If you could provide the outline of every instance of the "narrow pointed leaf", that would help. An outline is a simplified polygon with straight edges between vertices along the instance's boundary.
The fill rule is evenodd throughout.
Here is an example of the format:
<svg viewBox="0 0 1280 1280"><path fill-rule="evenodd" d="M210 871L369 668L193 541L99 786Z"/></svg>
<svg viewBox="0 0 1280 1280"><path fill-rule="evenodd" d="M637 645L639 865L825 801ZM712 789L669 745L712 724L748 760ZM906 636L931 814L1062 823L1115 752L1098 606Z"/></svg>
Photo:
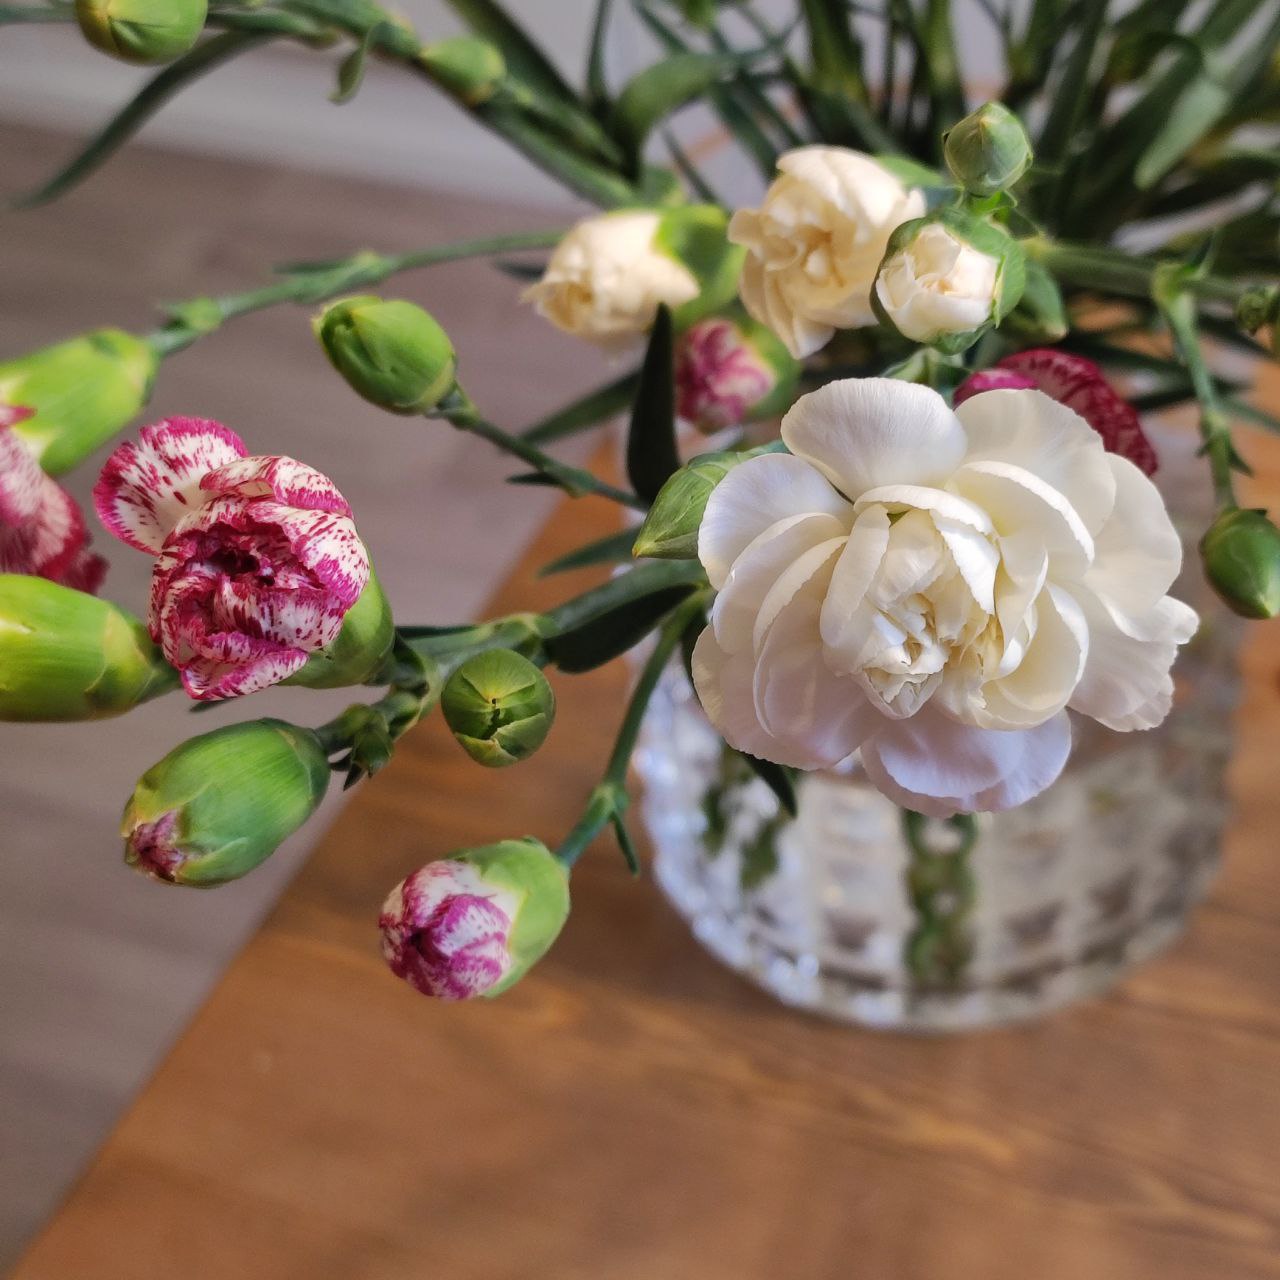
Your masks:
<svg viewBox="0 0 1280 1280"><path fill-rule="evenodd" d="M611 821L618 843L628 867L633 876L638 876L640 872L640 863L634 843L622 814L616 811L612 816Z"/></svg>
<svg viewBox="0 0 1280 1280"><path fill-rule="evenodd" d="M742 758L752 770L773 792L785 812L792 817L797 815L797 802L794 781L791 771L784 766L740 752Z"/></svg>
<svg viewBox="0 0 1280 1280"><path fill-rule="evenodd" d="M627 444L627 473L634 491L649 502L655 498L665 482L680 466L676 441L673 328L670 309L662 305L658 310L640 374L636 397L633 405Z"/></svg>
<svg viewBox="0 0 1280 1280"><path fill-rule="evenodd" d="M597 0L587 64L586 81L589 106L599 114L609 103L609 94L605 64L606 41L613 0Z"/></svg>
<svg viewBox="0 0 1280 1280"><path fill-rule="evenodd" d="M41 188L13 202L15 208L32 207L52 201L87 178L130 138L173 96L192 82L234 58L274 38L274 33L228 31L203 41L188 53L166 67L151 79L66 166Z"/></svg>
<svg viewBox="0 0 1280 1280"><path fill-rule="evenodd" d="M539 421L521 433L523 439L531 443L543 444L576 434L591 428L620 413L632 402L639 384L639 371L633 371L585 396L572 404Z"/></svg>
<svg viewBox="0 0 1280 1280"><path fill-rule="evenodd" d="M336 90L330 97L331 102L338 105L348 102L354 98L363 81L369 52L379 37L381 24L376 24L368 29L361 40L347 57L339 65Z"/></svg>
<svg viewBox="0 0 1280 1280"><path fill-rule="evenodd" d="M627 563L631 561L635 534L635 528L627 528L587 544L542 566L538 573L539 578L577 569L605 564Z"/></svg>
<svg viewBox="0 0 1280 1280"><path fill-rule="evenodd" d="M575 628L548 639L544 645L552 661L566 673L579 673L595 669L628 651L653 630L666 615L695 589L693 584L668 587L629 601Z"/></svg>

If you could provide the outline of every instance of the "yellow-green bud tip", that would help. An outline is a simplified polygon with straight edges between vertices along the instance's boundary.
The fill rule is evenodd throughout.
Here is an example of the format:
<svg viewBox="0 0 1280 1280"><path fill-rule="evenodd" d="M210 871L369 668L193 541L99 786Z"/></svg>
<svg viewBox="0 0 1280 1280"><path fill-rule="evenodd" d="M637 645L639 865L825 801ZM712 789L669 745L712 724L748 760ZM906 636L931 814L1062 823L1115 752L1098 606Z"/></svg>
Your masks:
<svg viewBox="0 0 1280 1280"><path fill-rule="evenodd" d="M478 654L466 660L448 679L441 697L442 714L457 740L474 760L488 767L505 767L527 758L541 746L551 728L555 712L555 696L543 672L529 660L512 651L499 649Z"/></svg>
<svg viewBox="0 0 1280 1280"><path fill-rule="evenodd" d="M449 336L426 310L410 302L368 295L343 299L329 305L313 322L314 332L334 367L360 396L379 407L401 414L428 413L456 388L456 357Z"/></svg>
<svg viewBox="0 0 1280 1280"><path fill-rule="evenodd" d="M165 63L177 58L194 45L203 29L207 14L207 0L76 0L76 16L83 34L94 47L122 61L141 64Z"/></svg>

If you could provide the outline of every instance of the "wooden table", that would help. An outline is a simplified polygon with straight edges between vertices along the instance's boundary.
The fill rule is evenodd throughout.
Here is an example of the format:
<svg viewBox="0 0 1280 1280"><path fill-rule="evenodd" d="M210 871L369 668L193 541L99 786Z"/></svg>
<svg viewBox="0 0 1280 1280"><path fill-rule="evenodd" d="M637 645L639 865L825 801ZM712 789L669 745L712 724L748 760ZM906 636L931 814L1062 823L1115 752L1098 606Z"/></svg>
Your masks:
<svg viewBox="0 0 1280 1280"><path fill-rule="evenodd" d="M385 890L410 869L455 847L528 832L559 839L594 780L625 696L619 667L560 682L561 719L539 758L496 779L472 765L435 722L409 737L392 767L358 794L15 1273L22 1280L759 1280L1215 1280L1280 1276L1280 788L1280 623L1252 630L1226 873L1186 939L1107 998L1030 1027L932 1041L858 1031L787 1011L706 957L649 881L631 882L616 851L602 843L574 874L575 910L561 942L527 980L499 1001L452 1007L423 1000L383 971L374 921ZM535 583L530 568L608 526L602 506L563 509L495 603L495 612L539 606L590 582L587 574ZM1249 442L1271 495L1280 494L1280 451Z"/></svg>

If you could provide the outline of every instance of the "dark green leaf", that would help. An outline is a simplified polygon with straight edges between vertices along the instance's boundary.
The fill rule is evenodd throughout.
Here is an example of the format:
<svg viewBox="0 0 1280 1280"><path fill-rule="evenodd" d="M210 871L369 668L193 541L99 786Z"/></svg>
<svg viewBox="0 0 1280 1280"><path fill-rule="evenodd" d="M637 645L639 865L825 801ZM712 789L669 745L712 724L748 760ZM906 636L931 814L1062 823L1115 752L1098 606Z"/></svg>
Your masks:
<svg viewBox="0 0 1280 1280"><path fill-rule="evenodd" d="M542 444L576 434L599 424L622 411L634 398L639 382L639 371L630 373L590 393L574 403L541 420L521 433L522 438L531 443Z"/></svg>
<svg viewBox="0 0 1280 1280"><path fill-rule="evenodd" d="M190 83L234 58L275 38L272 33L230 31L209 38L155 75L58 174L38 190L13 202L14 207L33 207L53 200L81 182L99 167L172 97Z"/></svg>
<svg viewBox="0 0 1280 1280"><path fill-rule="evenodd" d="M628 651L641 640L678 604L694 589L691 584L665 588L622 604L576 628L547 639L545 647L552 662L568 673L582 673L602 665Z"/></svg>
<svg viewBox="0 0 1280 1280"><path fill-rule="evenodd" d="M560 481L546 472L535 471L515 474L507 477L505 482L512 485L534 487L560 487Z"/></svg>
<svg viewBox="0 0 1280 1280"><path fill-rule="evenodd" d="M754 838L743 846L740 873L740 881L743 891L749 891L757 887L778 870L779 861L776 845L777 826L772 822L766 822Z"/></svg>
<svg viewBox="0 0 1280 1280"><path fill-rule="evenodd" d="M625 563L631 561L635 532L635 528L627 528L615 533L607 535L548 563L539 570L539 576L544 577L571 570L603 564Z"/></svg>
<svg viewBox="0 0 1280 1280"><path fill-rule="evenodd" d="M680 145L670 130L663 130L663 139L675 167L697 197L706 203L724 205L722 201L706 181Z"/></svg>
<svg viewBox="0 0 1280 1280"><path fill-rule="evenodd" d="M637 877L640 873L640 863L633 841L622 814L614 810L611 820L617 840L627 865L632 874Z"/></svg>
<svg viewBox="0 0 1280 1280"><path fill-rule="evenodd" d="M665 482L680 466L676 441L673 328L670 310L664 305L658 309L641 370L628 433L626 462L628 475L634 491L649 502L655 498Z"/></svg>
<svg viewBox="0 0 1280 1280"><path fill-rule="evenodd" d="M512 278L523 281L533 281L541 278L545 271L546 263L533 263L503 258L493 259L493 266L506 275Z"/></svg>
<svg viewBox="0 0 1280 1280"><path fill-rule="evenodd" d="M744 752L739 752L742 758L756 775L771 789L785 812L792 817L797 815L797 802L793 775L791 771L784 766L758 758Z"/></svg>
<svg viewBox="0 0 1280 1280"><path fill-rule="evenodd" d="M597 0L587 65L586 80L589 104L593 111L601 113L610 101L605 69L605 55L606 37L613 0Z"/></svg>

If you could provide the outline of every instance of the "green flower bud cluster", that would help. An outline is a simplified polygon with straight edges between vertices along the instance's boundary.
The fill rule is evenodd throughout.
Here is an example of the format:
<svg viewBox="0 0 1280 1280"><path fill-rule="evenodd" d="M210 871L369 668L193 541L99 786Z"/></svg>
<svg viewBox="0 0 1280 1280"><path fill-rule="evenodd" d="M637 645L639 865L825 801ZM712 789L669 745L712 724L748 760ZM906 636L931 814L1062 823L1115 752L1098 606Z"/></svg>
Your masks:
<svg viewBox="0 0 1280 1280"><path fill-rule="evenodd" d="M165 882L210 887L238 878L259 865L315 812L328 786L330 770L322 743L313 732L278 720L266 719L220 728L182 743L142 776L125 810L122 824L127 864Z"/></svg>
<svg viewBox="0 0 1280 1280"><path fill-rule="evenodd" d="M1236 613L1250 619L1270 619L1280 614L1280 531L1261 509L1232 509L1219 516L1200 541L1200 552L1208 581L1225 603Z"/></svg>
<svg viewBox="0 0 1280 1280"><path fill-rule="evenodd" d="M35 409L34 415L14 427L46 472L57 476L76 466L135 417L148 401L160 358L149 342L117 329L101 329L0 364L0 403Z"/></svg>
<svg viewBox="0 0 1280 1280"><path fill-rule="evenodd" d="M554 721L555 695L543 672L531 660L507 649L494 649L476 655L463 662L446 683L441 698L442 712L450 730L472 759L488 767L505 767L528 758L542 745Z"/></svg>
<svg viewBox="0 0 1280 1280"><path fill-rule="evenodd" d="M148 699L178 687L178 677L154 645L141 621L108 601L33 576L0 574L0 719L8 721L74 721L100 719L120 715Z"/></svg>
<svg viewBox="0 0 1280 1280"><path fill-rule="evenodd" d="M331 304L312 322L315 334L333 366L361 398L392 412L408 415L429 413L456 389L456 355L448 335L427 311L411 302L368 295L342 299Z"/></svg>
<svg viewBox="0 0 1280 1280"><path fill-rule="evenodd" d="M125 62L144 64L164 63L177 58L194 46L203 29L207 15L207 0L76 0L76 16L84 36L95 48Z"/></svg>
<svg viewBox="0 0 1280 1280"><path fill-rule="evenodd" d="M948 168L959 183L971 195L985 198L1010 188L1025 174L1033 159L1032 147L1024 127L1016 115L999 102L988 102L964 118L943 136L944 155Z"/></svg>

